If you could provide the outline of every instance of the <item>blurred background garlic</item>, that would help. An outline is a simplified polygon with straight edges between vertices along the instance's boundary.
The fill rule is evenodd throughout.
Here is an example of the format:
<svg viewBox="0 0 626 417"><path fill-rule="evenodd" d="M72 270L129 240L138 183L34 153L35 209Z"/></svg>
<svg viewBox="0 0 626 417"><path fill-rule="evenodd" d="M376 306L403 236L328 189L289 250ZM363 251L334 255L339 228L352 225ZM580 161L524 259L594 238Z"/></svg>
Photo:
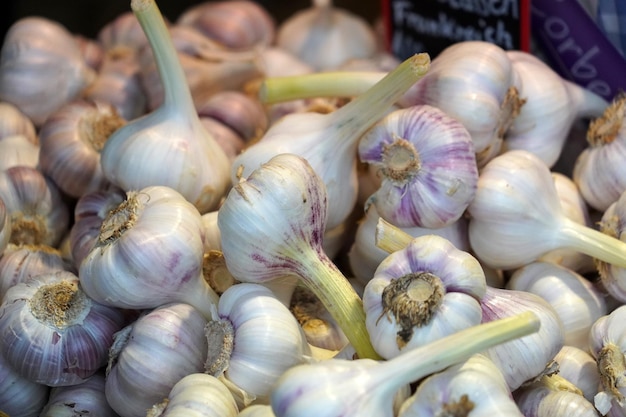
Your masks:
<svg viewBox="0 0 626 417"><path fill-rule="evenodd" d="M36 129L31 119L16 106L6 101L0 101L0 139L8 136L21 135L34 145L38 145L39 141L37 135Z"/></svg>
<svg viewBox="0 0 626 417"><path fill-rule="evenodd" d="M10 241L11 235L11 218L3 199L0 196L0 256L4 252Z"/></svg>
<svg viewBox="0 0 626 417"><path fill-rule="evenodd" d="M32 16L18 19L10 28L5 37L0 54L0 100L13 104L29 117L36 126L40 126L50 115L64 104L77 97L95 79L95 71L87 65L71 33L61 24L43 17Z"/></svg>
<svg viewBox="0 0 626 417"><path fill-rule="evenodd" d="M21 166L25 166L33 168L37 168L39 165L40 149L39 142L34 143L23 134L14 134L0 138L0 170L5 170L12 167Z"/></svg>

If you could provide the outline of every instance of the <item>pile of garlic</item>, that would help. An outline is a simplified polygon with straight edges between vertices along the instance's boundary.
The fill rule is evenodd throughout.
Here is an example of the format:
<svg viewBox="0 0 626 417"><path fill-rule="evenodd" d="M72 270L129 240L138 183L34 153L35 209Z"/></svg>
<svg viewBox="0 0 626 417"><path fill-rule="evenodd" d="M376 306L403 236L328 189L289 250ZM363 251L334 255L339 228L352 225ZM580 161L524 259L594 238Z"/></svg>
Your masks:
<svg viewBox="0 0 626 417"><path fill-rule="evenodd" d="M515 416L626 415L626 334L620 327L626 307L626 184L620 175L626 97L619 95L612 103L562 78L535 56L479 41L456 43L433 58L424 50L402 61L386 52L378 28L353 14L320 0L280 24L252 0L205 1L185 11L175 22L163 18L154 0L131 0L130 10L103 27L94 40L75 35L58 23L42 17L21 18L10 27L0 53L0 417L88 415L120 417L197 416Z"/></svg>

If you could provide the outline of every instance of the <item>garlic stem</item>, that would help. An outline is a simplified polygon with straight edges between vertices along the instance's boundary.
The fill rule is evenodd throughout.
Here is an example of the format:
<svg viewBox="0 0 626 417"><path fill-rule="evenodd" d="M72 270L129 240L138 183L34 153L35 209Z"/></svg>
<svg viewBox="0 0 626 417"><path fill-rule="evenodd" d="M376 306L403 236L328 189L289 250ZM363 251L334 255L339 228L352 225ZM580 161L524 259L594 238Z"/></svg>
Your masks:
<svg viewBox="0 0 626 417"><path fill-rule="evenodd" d="M178 57L178 53L174 45L167 26L154 0L131 0L131 8L145 33L151 45L164 91L163 107L171 109L172 114L196 114L196 111L190 90L189 90L185 74Z"/></svg>
<svg viewBox="0 0 626 417"><path fill-rule="evenodd" d="M405 384L416 381L428 375L465 360L475 354L505 342L536 332L540 326L540 321L537 315L530 310L510 317L493 321L468 328L442 338L423 346L409 350L394 358L380 363L380 367L377 376L382 381L387 381L392 387L391 392L395 392Z"/></svg>
<svg viewBox="0 0 626 417"><path fill-rule="evenodd" d="M616 238L584 225L567 218L563 218L559 236L562 247L568 247L600 260L619 267L626 268L626 243Z"/></svg>
<svg viewBox="0 0 626 417"><path fill-rule="evenodd" d="M376 246L385 251L391 253L404 249L413 239L414 237L396 226L379 217L376 227L375 237L376 241Z"/></svg>
<svg viewBox="0 0 626 417"><path fill-rule="evenodd" d="M382 72L338 71L329 71L306 74L278 77L270 77L265 79L260 86L259 97L263 103L268 104L307 98L328 97L347 97L358 96L374 85L387 74Z"/></svg>

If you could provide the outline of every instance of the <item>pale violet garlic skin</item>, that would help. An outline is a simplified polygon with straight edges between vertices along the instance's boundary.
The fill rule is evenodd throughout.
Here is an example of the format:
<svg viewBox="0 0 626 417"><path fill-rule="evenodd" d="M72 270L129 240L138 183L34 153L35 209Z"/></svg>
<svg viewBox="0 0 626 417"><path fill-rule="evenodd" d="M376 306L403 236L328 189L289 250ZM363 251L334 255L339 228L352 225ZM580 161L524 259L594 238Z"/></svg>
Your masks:
<svg viewBox="0 0 626 417"><path fill-rule="evenodd" d="M42 412L41 416L50 416L69 417L74 416L78 413L86 415L96 415L99 417L120 417L113 410L106 399L105 392L105 379L104 372L97 372L88 379L76 385L52 388L50 392L50 396Z"/></svg>
<svg viewBox="0 0 626 417"><path fill-rule="evenodd" d="M524 149L536 155L550 168L556 163L564 147L574 121L582 119L600 116L608 104L605 99L588 89L564 79L549 66L533 54L523 51L506 51L514 69L520 79L520 95L526 100L524 105L506 133L502 151Z"/></svg>
<svg viewBox="0 0 626 417"><path fill-rule="evenodd" d="M575 161L572 176L586 202L594 209L603 212L614 202L618 200L620 196L626 189L626 183L621 156L623 155L626 144L626 94L619 94L606 108L604 114L592 121L589 125L587 132L587 141L588 145L578 156Z"/></svg>
<svg viewBox="0 0 626 417"><path fill-rule="evenodd" d="M572 346L564 345L557 355L555 356L554 360L558 365L558 374L579 388L585 398L592 402L594 397L597 393L600 386L600 375L597 364L594 358L590 353L588 346L583 349Z"/></svg>
<svg viewBox="0 0 626 417"><path fill-rule="evenodd" d="M327 190L329 204L326 228L332 229L346 220L352 213L358 197L357 154L358 141L367 130L383 117L409 87L426 74L430 66L430 57L426 54L417 54L404 61L376 83L348 103L328 113L323 114L311 111L292 113L284 116L277 122L273 123L261 138L241 153L233 162L231 172L231 180L234 185L242 178L248 177L250 173L275 156L282 153L296 154L306 159L323 182ZM299 91L299 81L295 76L294 85L280 90L284 92L291 90ZM333 78L335 84L340 83L340 79Z"/></svg>
<svg viewBox="0 0 626 417"><path fill-rule="evenodd" d="M187 417L193 415L200 417L236 417L239 411L235 400L226 386L218 379L210 375L198 372L184 376L172 387L166 399L152 406L147 412L146 417Z"/></svg>
<svg viewBox="0 0 626 417"><path fill-rule="evenodd" d="M23 283L16 284L7 291L0 306L0 323L1 353L19 374L35 382L52 386L60 386L78 384L90 377L106 364L107 354L113 339L113 334L122 328L125 323L125 316L121 310L103 305L88 297L81 288L78 277L69 271L59 271L36 276Z"/></svg>
<svg viewBox="0 0 626 417"><path fill-rule="evenodd" d="M626 320L626 306L622 305L596 321L591 328L589 348L591 354L597 362L601 383L594 398L594 405L603 416L611 410L616 415L626 415L626 404L625 400L626 390L626 361L625 357L626 347L626 333L623 329L623 325Z"/></svg>
<svg viewBox="0 0 626 417"><path fill-rule="evenodd" d="M380 358L371 345L365 326L365 316L360 298L347 279L324 251L322 242L327 223L328 196L323 182L305 158L288 153L274 156L231 189L219 210L217 222L221 238L221 247L228 269L235 278L243 282L262 283L286 276L297 276L321 301L335 319L361 357Z"/></svg>
<svg viewBox="0 0 626 417"><path fill-rule="evenodd" d="M540 322L534 313L526 312L514 317L472 327L442 338L423 346L404 351L397 357L384 361L376 361L369 359L330 359L293 367L283 374L273 389L270 402L273 410L277 417L310 417L324 415L354 417L367 415L389 417L396 415L394 408L394 394L410 383L418 381L431 374L463 361L475 354L504 342L536 332Z"/></svg>
<svg viewBox="0 0 626 417"><path fill-rule="evenodd" d="M475 354L468 359L458 364L452 366L438 373L432 374L419 383L414 394L402 405L398 417L435 417L446 415L450 412L454 415L478 417L525 417L511 397L511 392L499 368L487 357L481 354Z"/></svg>
<svg viewBox="0 0 626 417"><path fill-rule="evenodd" d="M380 216L397 226L438 228L446 226L459 219L473 198L478 180L478 170L473 143L469 132L462 124L436 107L428 105L416 105L391 112L365 133L358 143L358 154L361 161L373 165L382 179L380 188L365 203L375 205Z"/></svg>
<svg viewBox="0 0 626 417"><path fill-rule="evenodd" d="M180 63L167 27L157 6L153 1L131 1L131 7L147 36L152 49L158 51L155 55L164 89L164 101L158 108L116 130L107 140L101 152L101 164L104 175L110 182L127 191L132 191L155 185L168 186L177 190L201 212L215 209L228 188L230 163L223 150L200 122Z"/></svg>
<svg viewBox="0 0 626 417"><path fill-rule="evenodd" d="M359 220L355 234L354 240L351 245L347 254L351 273L362 285L366 285L368 281L372 278L377 266L390 254L377 246L375 235L377 222L380 217L376 209L376 205L369 205L366 210L363 217ZM464 251L469 251L469 245L467 229L467 221L463 216L456 221L446 226L434 229L421 227L401 227L405 232L414 237L430 234L434 234L442 237L448 240L458 249Z"/></svg>
<svg viewBox="0 0 626 417"><path fill-rule="evenodd" d="M95 300L107 305L128 309L148 309L172 302L187 302L203 312L207 318L218 297L201 275L204 250L204 231L201 216L197 209L176 190L163 186L152 186L133 192L128 192L125 200L109 212L102 223L97 240L79 265L79 275L84 291Z"/></svg>
<svg viewBox="0 0 626 417"><path fill-rule="evenodd" d="M16 166L26 166L34 168L37 168L39 161L40 148L39 143L35 144L28 139L24 134L15 134L0 138L0 170L4 170Z"/></svg>
<svg viewBox="0 0 626 417"><path fill-rule="evenodd" d="M411 88L400 102L405 106L419 104L428 104L442 110L448 115L459 121L470 133L480 167L500 151L504 135L524 104L524 99L519 95L520 81L505 50L495 44L483 41L468 41L455 43L445 49L433 59L432 67L428 74Z"/></svg>
<svg viewBox="0 0 626 417"><path fill-rule="evenodd" d="M539 296L529 292L487 287L486 293L481 300L482 322L484 323L518 314L525 311L532 311L538 316L541 324L538 332L499 345L482 352L491 359L501 371L511 391L520 387L523 383L536 377L542 373L564 345L564 339L561 321L552 306Z"/></svg>
<svg viewBox="0 0 626 417"><path fill-rule="evenodd" d="M6 248L9 244L11 236L11 219L10 214L6 206L2 197L0 197L0 255L4 252Z"/></svg>
<svg viewBox="0 0 626 417"><path fill-rule="evenodd" d="M620 240L626 242L626 191L621 194L619 198L604 211L598 224L601 232ZM595 262L602 287L613 297L623 303L626 302L626 268L613 265L602 261L596 260Z"/></svg>
<svg viewBox="0 0 626 417"><path fill-rule="evenodd" d="M39 167L45 175L51 178L61 191L73 198L78 198L89 192L103 189L109 185L109 181L105 178L101 169L100 158L100 151L111 134L127 122L119 115L113 106L108 103L83 100L74 100L60 108L49 116L39 130L40 146Z"/></svg>
<svg viewBox="0 0 626 417"><path fill-rule="evenodd" d="M9 416L16 416L35 417L39 416L49 397L50 387L44 384L34 382L16 372L10 362L5 359L0 353L0 414L4 413Z"/></svg>
<svg viewBox="0 0 626 417"><path fill-rule="evenodd" d="M626 267L626 243L572 220L566 216L562 207L548 166L531 152L524 150L510 150L494 158L481 169L475 198L468 207L469 221L469 240L473 252L479 260L490 267L502 269L514 269L536 260L551 250L565 248L573 249L613 264Z"/></svg>
<svg viewBox="0 0 626 417"><path fill-rule="evenodd" d="M35 16L29 16L18 20L7 31L0 54L0 100L13 104L29 117L36 126L40 126L48 116L66 103L79 96L82 90L92 83L95 77L95 71L86 64L76 41L68 29L59 23L46 18Z"/></svg>
<svg viewBox="0 0 626 417"><path fill-rule="evenodd" d="M234 389L237 397L243 397L248 402L255 399L266 404L274 384L283 373L291 367L305 362L305 357L311 354L303 333L297 321L286 306L274 296L270 290L259 284L241 283L229 287L220 297L215 317L208 321L205 332L209 345L209 349L204 368L205 372L223 381L228 381L230 389Z"/></svg>
<svg viewBox="0 0 626 417"><path fill-rule="evenodd" d="M363 304L366 314L366 324L373 346L383 358L388 359L398 356L403 350L410 350L461 330L479 324L482 317L480 301L486 290L485 275L479 262L469 253L459 250L448 239L435 235L425 235L414 238L407 247L391 254L380 263L373 276L364 288Z"/></svg>
<svg viewBox="0 0 626 417"><path fill-rule="evenodd" d="M38 145L39 142L35 126L29 117L20 110L17 106L5 101L0 101L0 139L12 136L23 136L33 145Z"/></svg>
<svg viewBox="0 0 626 417"><path fill-rule="evenodd" d="M564 344L584 349L588 348L589 334L591 327L596 320L607 313L607 308L603 293L588 280L579 274L567 268L548 262L533 262L514 271L507 282L506 288L519 291L526 291L538 295L549 303L554 309L563 325Z"/></svg>
<svg viewBox="0 0 626 417"><path fill-rule="evenodd" d="M145 417L147 409L166 398L173 386L184 376L203 371L203 366L207 353L207 342L203 331L208 321L200 312L188 304L180 303L170 303L151 310L117 333L110 350L105 383L105 394L110 406L122 417Z"/></svg>

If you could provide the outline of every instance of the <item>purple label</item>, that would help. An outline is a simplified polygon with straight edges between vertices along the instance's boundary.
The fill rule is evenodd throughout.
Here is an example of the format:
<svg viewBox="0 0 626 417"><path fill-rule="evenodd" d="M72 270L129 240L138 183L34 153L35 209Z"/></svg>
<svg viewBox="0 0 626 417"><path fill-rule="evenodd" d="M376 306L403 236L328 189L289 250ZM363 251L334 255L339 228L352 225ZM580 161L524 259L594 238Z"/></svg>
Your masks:
<svg viewBox="0 0 626 417"><path fill-rule="evenodd" d="M533 34L540 45L556 71L566 78L588 89L610 101L619 92L626 89L626 61L617 49L611 43L577 0L532 0L531 5L531 21Z"/></svg>

